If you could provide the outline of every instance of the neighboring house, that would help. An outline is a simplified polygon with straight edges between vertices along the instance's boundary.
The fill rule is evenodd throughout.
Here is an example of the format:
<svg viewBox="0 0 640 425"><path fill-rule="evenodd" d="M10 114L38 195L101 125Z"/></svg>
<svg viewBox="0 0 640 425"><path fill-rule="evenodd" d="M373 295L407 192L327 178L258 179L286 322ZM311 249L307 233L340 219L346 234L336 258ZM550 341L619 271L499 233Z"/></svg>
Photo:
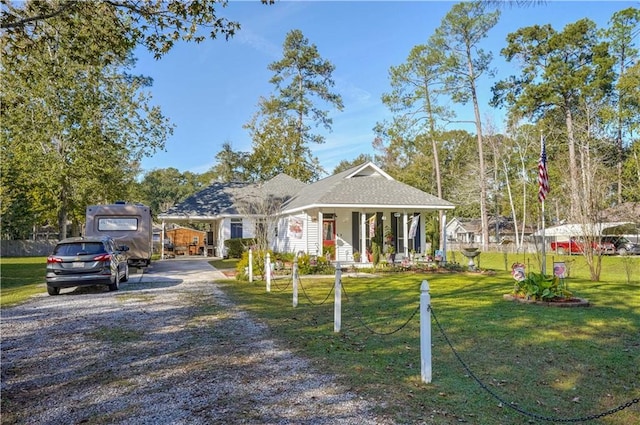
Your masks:
<svg viewBox="0 0 640 425"><path fill-rule="evenodd" d="M446 227L447 243L465 245L482 245L482 228L481 219L470 219L454 217L447 223ZM489 230L489 243L511 243L516 240L515 227L511 218L507 217L492 217L488 220ZM526 226L524 233L520 223L518 231L519 236L524 236L525 241L536 230L530 226Z"/></svg>
<svg viewBox="0 0 640 425"><path fill-rule="evenodd" d="M392 246L397 253L407 256L412 249L423 254L426 250L424 213L451 210L455 206L449 202L395 180L373 163L369 162L310 184L305 184L282 173L263 184L215 183L159 216L163 223L196 222L209 224L212 237L210 243L216 256L223 252L224 241L233 238L253 238L257 227L269 220L276 221L271 242L272 249L277 252L302 252L314 255L328 255L333 261L354 261L354 252L364 253L370 249L373 235L381 233L392 233L394 237L385 242L385 246ZM368 255L360 255L361 262L368 262Z"/></svg>
<svg viewBox="0 0 640 425"><path fill-rule="evenodd" d="M465 244L475 244L482 245L482 226L481 219L466 219L454 217L446 223L446 232L447 242Z"/></svg>

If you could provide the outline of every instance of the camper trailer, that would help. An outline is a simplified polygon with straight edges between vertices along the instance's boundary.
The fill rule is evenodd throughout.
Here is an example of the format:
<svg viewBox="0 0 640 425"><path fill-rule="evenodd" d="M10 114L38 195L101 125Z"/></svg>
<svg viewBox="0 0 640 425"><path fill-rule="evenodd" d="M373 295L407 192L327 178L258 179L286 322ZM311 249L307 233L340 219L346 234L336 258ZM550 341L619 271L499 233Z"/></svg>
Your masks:
<svg viewBox="0 0 640 425"><path fill-rule="evenodd" d="M129 266L142 267L150 265L152 250L152 217L150 207L139 204L130 204L122 202L113 204L88 206L86 210L86 227L85 232L86 236L94 236L107 235L112 237L118 245L125 245L129 247L128 256Z"/></svg>

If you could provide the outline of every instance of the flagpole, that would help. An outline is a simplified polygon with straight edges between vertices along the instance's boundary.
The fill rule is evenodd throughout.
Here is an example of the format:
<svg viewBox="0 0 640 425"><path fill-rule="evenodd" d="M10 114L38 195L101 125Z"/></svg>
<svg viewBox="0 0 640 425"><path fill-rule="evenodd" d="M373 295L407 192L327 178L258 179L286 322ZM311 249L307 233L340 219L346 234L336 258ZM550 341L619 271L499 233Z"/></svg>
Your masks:
<svg viewBox="0 0 640 425"><path fill-rule="evenodd" d="M544 199L541 203L542 223L542 262L541 273L546 276L546 246L545 223L545 203Z"/></svg>
<svg viewBox="0 0 640 425"><path fill-rule="evenodd" d="M545 203L546 193L541 199L541 213L542 235L542 254L541 271L542 275L546 275L546 254L545 215ZM546 156L544 142L544 137L541 132L541 156ZM541 159L545 161L544 167L546 173L546 158L542 159Z"/></svg>

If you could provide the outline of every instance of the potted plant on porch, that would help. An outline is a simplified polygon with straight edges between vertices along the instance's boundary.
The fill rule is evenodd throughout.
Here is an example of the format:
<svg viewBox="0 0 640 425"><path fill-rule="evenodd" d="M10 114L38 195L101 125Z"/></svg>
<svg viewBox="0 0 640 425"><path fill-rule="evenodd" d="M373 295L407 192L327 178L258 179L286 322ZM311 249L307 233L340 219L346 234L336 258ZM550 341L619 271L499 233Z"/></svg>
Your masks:
<svg viewBox="0 0 640 425"><path fill-rule="evenodd" d="M395 247L392 245L387 245L386 250L388 264L389 263L391 264L395 262L395 255L396 257Z"/></svg>
<svg viewBox="0 0 640 425"><path fill-rule="evenodd" d="M354 253L353 251L353 258L354 262L359 263L361 260L361 253L359 251L355 251Z"/></svg>

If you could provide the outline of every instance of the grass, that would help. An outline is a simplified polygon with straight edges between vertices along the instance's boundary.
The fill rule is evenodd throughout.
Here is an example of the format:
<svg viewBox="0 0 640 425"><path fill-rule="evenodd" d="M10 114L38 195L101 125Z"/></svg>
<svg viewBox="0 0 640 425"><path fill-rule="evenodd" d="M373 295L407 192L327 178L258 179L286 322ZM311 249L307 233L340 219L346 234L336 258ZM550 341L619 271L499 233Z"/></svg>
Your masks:
<svg viewBox="0 0 640 425"><path fill-rule="evenodd" d="M37 294L46 293L45 277L46 257L22 257L20 258L0 258L0 307L7 307L21 303L28 299L32 296Z"/></svg>
<svg viewBox="0 0 640 425"><path fill-rule="evenodd" d="M235 270L236 266L236 264L241 260L232 258L228 258L226 259L221 259L210 261L209 263L218 270L231 269Z"/></svg>
<svg viewBox="0 0 640 425"><path fill-rule="evenodd" d="M341 333L333 332L333 295L321 305L334 284L331 279L302 278L298 308L292 308L291 288L282 281L272 282L272 292L266 293L264 283L229 282L223 288L235 301L268 324L274 337L282 341L291 349L311 359L320 370L338 374L343 383L375 401L379 409L401 423L453 424L463 422L478 424L525 424L537 421L530 416L521 416L503 403L514 403L519 408L543 417L576 418L599 414L640 397L640 283L626 284L616 258L606 258L607 278L600 282L589 282L587 268L576 262L570 284L576 295L590 300L594 306L587 308L555 308L506 302L501 296L511 290L513 281L500 255L483 254L483 268L496 264L496 274L391 274L378 278L342 278L344 290ZM447 337L433 323L433 382L425 385L420 379L419 318L415 316L420 296L420 284L425 278L430 282L433 312ZM627 425L640 423L640 403L591 423ZM461 364L460 358L485 386L504 400L502 405L478 384Z"/></svg>
<svg viewBox="0 0 640 425"><path fill-rule="evenodd" d="M98 340L108 342L113 346L124 344L130 342L135 342L140 340L144 335L143 331L128 329L111 325L112 326L102 326L97 328L92 334L93 337Z"/></svg>
<svg viewBox="0 0 640 425"><path fill-rule="evenodd" d="M46 264L46 257L0 257L0 308L10 307L24 302L34 295L42 294L46 294L45 274ZM211 264L218 269L234 269L238 259L224 259L212 261Z"/></svg>
<svg viewBox="0 0 640 425"><path fill-rule="evenodd" d="M580 257L548 258L547 267L555 260L565 259L571 267L570 289L593 304L588 308L564 309L505 302L501 296L511 290L513 282L508 270L514 261L522 262L535 272L538 268L535 256L507 256L483 253L480 257L481 266L496 272L481 274L429 274L393 273L379 277L342 278L344 290L341 333L333 332L333 294L322 304L333 286L333 279L303 277L298 308L292 308L291 288L285 280L272 281L272 292L267 294L262 281L251 284L228 280L223 287L233 300L269 325L272 335L292 350L305 356L321 371L335 373L346 386L375 401L378 409L401 423L457 424L466 423L489 425L537 423L535 418L519 415L483 390L461 364L460 358L487 389L519 408L543 417L574 418L597 414L640 398L640 258L604 257L601 282L589 282L589 270ZM44 293L44 258L17 259L2 258L2 307L23 301L34 293ZM433 382L426 385L420 381L419 320L415 314L419 304L420 284L425 278L430 282L433 312L447 337L433 323ZM596 424L627 425L640 423L640 402L626 409L591 422ZM100 334L118 343L138 336L125 333ZM213 264L220 269L233 268L233 259ZM628 283L625 267L633 269L633 283ZM466 263L459 254L457 261Z"/></svg>

